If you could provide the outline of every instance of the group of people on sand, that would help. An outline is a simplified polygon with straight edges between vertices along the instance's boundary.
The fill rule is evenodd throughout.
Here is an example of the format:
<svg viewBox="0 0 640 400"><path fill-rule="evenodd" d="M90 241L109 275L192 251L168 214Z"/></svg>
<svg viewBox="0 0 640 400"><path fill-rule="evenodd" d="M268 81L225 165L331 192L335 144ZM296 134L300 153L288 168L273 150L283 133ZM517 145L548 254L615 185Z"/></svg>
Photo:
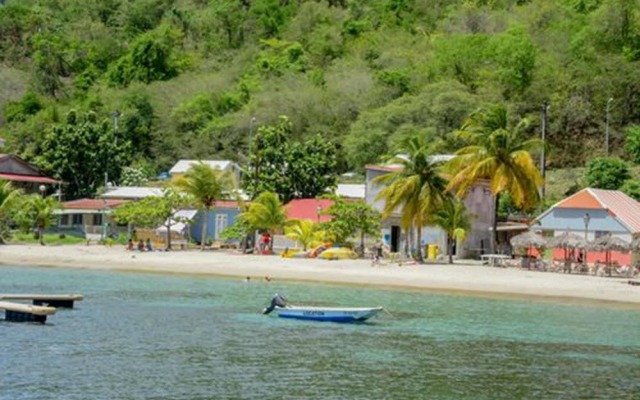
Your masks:
<svg viewBox="0 0 640 400"><path fill-rule="evenodd" d="M271 282L272 278L269 276L265 276L264 279L264 281L268 283ZM245 276L247 277L243 280L247 283L249 283L251 281L251 277L249 276Z"/></svg>
<svg viewBox="0 0 640 400"><path fill-rule="evenodd" d="M146 242L141 239L137 241L137 250L141 252L149 251L153 251L153 247L149 238L148 239L147 237ZM134 242L132 238L131 237L128 241L126 250L129 251L134 251Z"/></svg>

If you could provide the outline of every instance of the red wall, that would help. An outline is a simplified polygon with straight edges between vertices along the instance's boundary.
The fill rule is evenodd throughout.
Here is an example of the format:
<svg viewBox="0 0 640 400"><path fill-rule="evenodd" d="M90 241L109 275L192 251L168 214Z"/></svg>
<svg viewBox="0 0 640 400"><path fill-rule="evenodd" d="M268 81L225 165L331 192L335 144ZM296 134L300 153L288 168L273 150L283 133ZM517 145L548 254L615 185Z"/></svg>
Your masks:
<svg viewBox="0 0 640 400"><path fill-rule="evenodd" d="M620 265L631 265L632 261L632 253L627 253L611 252L610 254L612 262L616 262ZM604 263L605 261L605 252L587 252L587 263L593 263L597 262ZM564 250L560 249L553 249L553 260L564 260Z"/></svg>

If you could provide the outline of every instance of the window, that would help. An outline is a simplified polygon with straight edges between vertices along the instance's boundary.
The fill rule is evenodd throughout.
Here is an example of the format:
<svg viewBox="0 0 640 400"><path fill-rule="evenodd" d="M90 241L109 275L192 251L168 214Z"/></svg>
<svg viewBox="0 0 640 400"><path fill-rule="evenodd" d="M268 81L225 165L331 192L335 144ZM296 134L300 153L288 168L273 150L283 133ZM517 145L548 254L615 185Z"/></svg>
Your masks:
<svg viewBox="0 0 640 400"><path fill-rule="evenodd" d="M101 226L102 224L102 214L93 214L93 225L96 226Z"/></svg>
<svg viewBox="0 0 640 400"><path fill-rule="evenodd" d="M215 239L219 239L220 237L221 232L227 227L227 215L225 214L216 214L216 222L215 235Z"/></svg>
<svg viewBox="0 0 640 400"><path fill-rule="evenodd" d="M65 215L61 215L60 220L60 226L69 226L69 215L67 214L63 214Z"/></svg>
<svg viewBox="0 0 640 400"><path fill-rule="evenodd" d="M81 214L72 214L72 225L76 226L79 225L83 225L83 215Z"/></svg>

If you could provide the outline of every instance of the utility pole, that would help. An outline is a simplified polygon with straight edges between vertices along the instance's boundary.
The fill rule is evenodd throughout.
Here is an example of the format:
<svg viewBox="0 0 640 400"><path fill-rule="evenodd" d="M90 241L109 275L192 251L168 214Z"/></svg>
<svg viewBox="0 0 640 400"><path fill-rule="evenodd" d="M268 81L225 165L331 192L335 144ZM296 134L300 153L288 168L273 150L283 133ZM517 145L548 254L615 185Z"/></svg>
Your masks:
<svg viewBox="0 0 640 400"><path fill-rule="evenodd" d="M250 121L249 132L249 164L251 158L252 152L253 130L253 126L256 121L256 117L252 117Z"/></svg>
<svg viewBox="0 0 640 400"><path fill-rule="evenodd" d="M251 168L251 164L253 136L253 127L256 121L256 116L252 117L250 121L249 134L249 162L248 164ZM254 183L254 195L256 194L257 186L257 178L258 174L257 169L257 162L254 168L255 170L253 174L254 176L253 185Z"/></svg>
<svg viewBox="0 0 640 400"><path fill-rule="evenodd" d="M613 101L613 98L609 98L607 101L606 108L606 119L605 140L605 146L606 156L609 156L609 133L610 113L610 106Z"/></svg>
<svg viewBox="0 0 640 400"><path fill-rule="evenodd" d="M545 196L545 185L544 181L546 174L546 164L545 151L546 143L545 145L547 124L548 111L550 107L549 103L545 101L543 105L542 111L541 130L541 139L543 143L543 147L541 152L540 161L540 169L541 175L543 179L543 184L541 190L541 195L543 199Z"/></svg>
<svg viewBox="0 0 640 400"><path fill-rule="evenodd" d="M114 142L117 146L118 124L118 118L122 116L122 113L117 110L113 112L112 111L111 116L114 120ZM110 152L108 147L107 152L107 158L105 168L105 192L108 188L109 179L108 176L108 171L110 159Z"/></svg>

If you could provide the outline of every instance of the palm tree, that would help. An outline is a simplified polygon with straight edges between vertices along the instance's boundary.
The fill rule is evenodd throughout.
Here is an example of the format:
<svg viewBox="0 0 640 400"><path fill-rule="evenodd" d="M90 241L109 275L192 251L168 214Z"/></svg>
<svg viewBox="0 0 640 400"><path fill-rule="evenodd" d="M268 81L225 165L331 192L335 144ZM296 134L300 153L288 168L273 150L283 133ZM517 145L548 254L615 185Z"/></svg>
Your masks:
<svg viewBox="0 0 640 400"><path fill-rule="evenodd" d="M464 202L460 199L449 197L442 205L440 209L435 214L432 221L435 225L440 226L447 235L447 254L449 259L449 263L453 264L453 248L458 242L465 239L471 227L471 221L466 209Z"/></svg>
<svg viewBox="0 0 640 400"><path fill-rule="evenodd" d="M37 228L40 244L44 246L44 231L50 226L54 219L54 211L59 208L59 202L53 197L44 197L38 194L31 195L27 204L33 214L34 221Z"/></svg>
<svg viewBox="0 0 640 400"><path fill-rule="evenodd" d="M471 186L479 181L484 180L489 182L490 189L494 196L494 211L491 250L495 252L497 244L496 235L498 206L501 193L508 192L516 205L524 210L535 207L540 201L540 189L543 183L543 179L534 163L531 152L542 148L543 142L537 139L525 139L521 133L528 123L524 119L514 128L509 127L507 111L503 106L496 106L492 108L480 110L472 114L462 127L459 134L471 143L458 151L449 166L453 174L449 186L459 198L463 197Z"/></svg>
<svg viewBox="0 0 640 400"><path fill-rule="evenodd" d="M401 226L407 231L413 227L417 228L416 242L418 251L417 255L418 261L423 262L421 247L421 230L428 222L430 216L441 204L446 192L447 180L441 175L440 166L432 160L427 141L422 137L416 136L404 140L397 150L404 156L396 156L390 161L402 165L400 170L376 178L373 182L386 185L375 199L383 199L385 203L383 210L383 218L389 217L396 209L400 208L401 218Z"/></svg>
<svg viewBox="0 0 640 400"><path fill-rule="evenodd" d="M181 177L174 183L176 187L190 195L194 200L199 210L203 212L203 221L201 237L201 250L205 249L207 229L208 225L209 213L216 200L223 199L235 186L233 179L229 174L218 169L214 169L202 162L195 164Z"/></svg>
<svg viewBox="0 0 640 400"><path fill-rule="evenodd" d="M247 210L240 215L252 228L265 231L270 234L284 226L287 218L285 212L284 207L277 194L270 192L263 192L253 201L249 205ZM273 241L270 241L270 246L272 249Z"/></svg>
<svg viewBox="0 0 640 400"><path fill-rule="evenodd" d="M306 251L308 247L312 246L316 243L320 242L321 233L316 228L318 227L311 220L305 219L295 219L287 222L285 229L285 236L290 239L299 242L303 247L303 251Z"/></svg>
<svg viewBox="0 0 640 400"><path fill-rule="evenodd" d="M21 195L21 191L13 187L10 181L0 181L0 244L4 243L4 237L3 233L6 233L6 229L9 229L6 225L7 221L7 216L16 199Z"/></svg>

